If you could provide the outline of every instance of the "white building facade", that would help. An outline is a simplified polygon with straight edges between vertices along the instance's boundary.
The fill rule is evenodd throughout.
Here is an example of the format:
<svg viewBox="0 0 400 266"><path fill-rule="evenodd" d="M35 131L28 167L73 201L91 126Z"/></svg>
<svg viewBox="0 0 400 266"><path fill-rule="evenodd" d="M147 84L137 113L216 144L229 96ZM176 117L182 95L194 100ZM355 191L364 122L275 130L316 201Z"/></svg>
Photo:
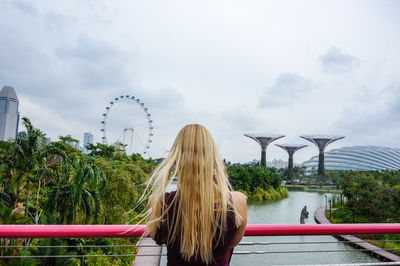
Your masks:
<svg viewBox="0 0 400 266"><path fill-rule="evenodd" d="M89 132L85 132L84 134L84 138L83 143L84 147L86 147L86 145L91 144L93 144L93 134Z"/></svg>
<svg viewBox="0 0 400 266"><path fill-rule="evenodd" d="M400 170L400 148L367 145L359 145L357 146L348 146L335 149L325 152L325 170L342 171L359 171L382 170ZM318 155L316 155L301 164L306 167L306 173L309 174L318 167Z"/></svg>
<svg viewBox="0 0 400 266"><path fill-rule="evenodd" d="M17 135L18 130L19 116L19 110L18 112L19 105L19 101L15 91L13 87L8 86L4 86L0 92L0 140L6 141L10 139L15 139Z"/></svg>
<svg viewBox="0 0 400 266"><path fill-rule="evenodd" d="M93 144L93 134L89 132L85 132L84 135L82 151L86 154L88 153L88 151L86 147L87 145L92 144Z"/></svg>

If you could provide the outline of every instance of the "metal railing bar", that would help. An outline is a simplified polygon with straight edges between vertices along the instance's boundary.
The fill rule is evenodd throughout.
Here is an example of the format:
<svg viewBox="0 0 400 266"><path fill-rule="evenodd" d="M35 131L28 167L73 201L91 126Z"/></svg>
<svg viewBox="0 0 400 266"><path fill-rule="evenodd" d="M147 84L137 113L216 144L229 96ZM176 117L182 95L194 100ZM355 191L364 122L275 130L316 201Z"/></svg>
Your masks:
<svg viewBox="0 0 400 266"><path fill-rule="evenodd" d="M145 256L165 256L168 254L105 254L101 255L35 255L31 256L27 255L27 256L23 255L19 256L0 256L1 259L7 258L11 259L12 258L72 258L95 257L129 257L140 256L138 257ZM378 249L364 250L362 249L356 249L354 250L306 250L284 251L234 251L233 254L238 255L251 255L274 254L287 254L308 253L324 253L347 252L361 252L378 251ZM400 250L400 248L393 249L383 249L388 251Z"/></svg>
<svg viewBox="0 0 400 266"><path fill-rule="evenodd" d="M0 225L0 231L2 238L110 238L133 237L140 237L145 233L146 225ZM297 235L344 235L375 234L400 234L400 223L386 223L382 224L300 224L271 224L267 225L263 224L247 224L245 232L245 236L269 236L278 235L282 236Z"/></svg>
<svg viewBox="0 0 400 266"><path fill-rule="evenodd" d="M0 256L0 259L4 259L5 258L9 259L20 258L75 258L94 257L126 257L145 256L160 256L159 254L153 255L149 254L149 255L126 254L104 254L102 255L35 255L29 256L31 255L11 256ZM167 254L165 254L160 255L163 256Z"/></svg>
<svg viewBox="0 0 400 266"><path fill-rule="evenodd" d="M295 242L245 242L243 243L245 244L239 243L239 245L270 245L297 244L295 245L302 244L332 244L343 243L345 244L362 243L366 242L371 243L375 243L380 242L378 243L383 243L400 242L400 240L362 240L358 241L315 241Z"/></svg>
<svg viewBox="0 0 400 266"><path fill-rule="evenodd" d="M372 263L364 262L366 263L362 263L338 264L314 264L300 265L296 265L299 266L337 266L378 266L395 265L400 265L400 262L382 262ZM294 266L292 265L279 265L282 266Z"/></svg>
<svg viewBox="0 0 400 266"><path fill-rule="evenodd" d="M156 245L137 245L139 246L133 245L94 245L74 246L63 245L57 246L42 246L38 245L40 246L0 246L0 248L108 248L127 247L159 247Z"/></svg>
<svg viewBox="0 0 400 266"><path fill-rule="evenodd" d="M238 246L239 245L243 246L258 245L269 245L272 243L270 242L239 242Z"/></svg>
<svg viewBox="0 0 400 266"><path fill-rule="evenodd" d="M238 255L260 254L282 254L301 253L325 253L344 252L364 252L377 251L381 251L382 249L371 249L367 250L363 249L354 249L350 250L308 250L282 251L234 251L233 254ZM393 249L383 249L383 250L387 251L391 251L400 250L400 248L395 248Z"/></svg>
<svg viewBox="0 0 400 266"><path fill-rule="evenodd" d="M359 241L319 241L297 242L241 242L237 245L243 246L266 245L289 245L310 244L336 244L340 243L345 244L351 244L368 242L369 243L391 243L400 242L400 240L363 240ZM67 245L53 246L45 246L36 245L32 246L0 246L0 250L2 248L107 248L130 247L134 247L138 248L145 247L159 247L159 245L94 245L72 246Z"/></svg>

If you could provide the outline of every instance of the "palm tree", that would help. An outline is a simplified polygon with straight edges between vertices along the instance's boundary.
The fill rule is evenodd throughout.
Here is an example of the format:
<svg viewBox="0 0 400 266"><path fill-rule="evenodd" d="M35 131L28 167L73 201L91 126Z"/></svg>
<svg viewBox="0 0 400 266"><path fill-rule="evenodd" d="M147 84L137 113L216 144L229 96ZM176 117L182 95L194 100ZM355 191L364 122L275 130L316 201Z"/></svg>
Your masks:
<svg viewBox="0 0 400 266"><path fill-rule="evenodd" d="M28 214L32 216L29 212L28 207L30 194L31 184L37 182L36 207L35 217L32 217L36 224L39 219L39 203L40 191L43 184L45 186L44 176L50 171L49 167L64 160L66 156L64 152L58 147L52 144L47 145L45 142L45 134L40 130L34 127L28 118L23 117L22 120L27 132L21 132L14 141L11 154L14 164L15 171L23 172L23 178L21 178L21 185L18 187L26 188L26 192L25 215L28 216ZM18 200L18 194L17 192L16 204ZM55 156L59 160L54 160Z"/></svg>
<svg viewBox="0 0 400 266"><path fill-rule="evenodd" d="M78 259L74 258L64 258L60 256L64 256L75 255L77 254L76 250L72 250L65 247L69 245L68 240L60 239L56 239L40 239L38 242L38 246L62 246L58 248L38 248L30 250L30 255L37 256L49 256L40 259L40 265L48 266L55 265L78 265ZM30 264L31 265L34 263Z"/></svg>
<svg viewBox="0 0 400 266"><path fill-rule="evenodd" d="M18 200L20 192L23 190L26 184L24 181L25 176L24 172L17 168L19 162L15 158L14 153L15 143L11 141L0 141L0 189L3 196L7 194L13 199L13 204L8 204L3 199L2 203L7 206L11 208L17 208Z"/></svg>
<svg viewBox="0 0 400 266"><path fill-rule="evenodd" d="M105 190L106 181L104 176L96 167L84 162L76 158L72 160L71 165L65 165L61 186L53 189L50 196L49 204L49 211L58 211L62 223L71 223L76 224L78 221L78 214L83 218L83 222L87 223L92 218L96 219L100 212L100 202L99 193Z"/></svg>
<svg viewBox="0 0 400 266"><path fill-rule="evenodd" d="M34 173L38 171L41 167L41 159L39 155L41 151L41 145L44 141L44 133L38 129L34 128L29 119L25 117L22 117L23 123L27 131L19 134L15 140L13 147L13 156L15 160L16 164L16 168L22 171L25 175L23 180L22 180L25 184L27 189L26 194L25 215L28 216L29 190L29 185L35 178Z"/></svg>

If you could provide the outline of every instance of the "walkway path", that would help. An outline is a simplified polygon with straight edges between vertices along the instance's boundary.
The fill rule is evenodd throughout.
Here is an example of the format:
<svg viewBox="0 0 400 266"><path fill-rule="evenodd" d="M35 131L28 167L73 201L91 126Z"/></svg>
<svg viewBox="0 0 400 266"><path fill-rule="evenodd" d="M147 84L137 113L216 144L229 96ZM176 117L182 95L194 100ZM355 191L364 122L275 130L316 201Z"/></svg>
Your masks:
<svg viewBox="0 0 400 266"><path fill-rule="evenodd" d="M162 250L162 247L157 245L155 241L150 238L141 238L137 245L139 246L137 254L138 254L132 264L132 266L158 266L160 263L160 258Z"/></svg>
<svg viewBox="0 0 400 266"><path fill-rule="evenodd" d="M400 257L392 253L386 251L376 246L364 241L363 240L352 235L338 235L337 238L343 239L350 242L351 244L360 248L368 250L368 251L377 255L389 261L398 262L400 262ZM315 219L317 223L322 224L330 224L330 221L326 218L325 213L325 209L324 207L320 207L315 211L314 216Z"/></svg>

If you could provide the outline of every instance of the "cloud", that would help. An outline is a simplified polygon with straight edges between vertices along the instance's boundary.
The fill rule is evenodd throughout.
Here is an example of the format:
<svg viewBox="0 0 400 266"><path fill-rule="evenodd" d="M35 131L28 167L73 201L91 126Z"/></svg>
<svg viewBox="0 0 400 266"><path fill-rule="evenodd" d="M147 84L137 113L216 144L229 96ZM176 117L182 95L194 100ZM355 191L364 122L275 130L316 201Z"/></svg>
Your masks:
<svg viewBox="0 0 400 266"><path fill-rule="evenodd" d="M133 61L133 51L124 51L103 40L95 40L86 36L80 36L77 41L75 46L71 48L61 48L56 51L56 55L62 60L67 63L75 66L74 70L76 78L81 80L81 84L88 89L99 89L118 86L129 86L130 84L127 69L128 64Z"/></svg>
<svg viewBox="0 0 400 266"><path fill-rule="evenodd" d="M64 118L63 123L44 123L44 130L60 126L60 132L67 128L80 128L73 125L79 121L82 126L82 131L89 126L97 130L100 126L101 114L103 109L110 99L124 93L129 93L130 88L135 87L134 80L136 76L133 72L135 51L116 46L111 40L104 38L90 37L91 32L86 32L79 28L77 17L72 14L63 15L57 12L48 12L42 7L40 14L31 12L32 16L28 16L15 11L15 7L10 4L4 6L7 12L0 19L0 35L8 38L0 38L0 49L5 52L0 54L0 81L4 84L9 84L15 88L18 95L29 98L31 103L35 103L36 107L41 110L47 110L43 115L48 114L52 121L60 121L54 115ZM31 107L25 115L34 119L39 116ZM20 23L7 23L11 18ZM74 129L69 133L75 133Z"/></svg>
<svg viewBox="0 0 400 266"><path fill-rule="evenodd" d="M276 79L274 84L270 87L266 88L260 99L259 106L264 108L280 106L290 104L294 102L297 98L308 91L313 87L310 81L295 73L281 73Z"/></svg>
<svg viewBox="0 0 400 266"><path fill-rule="evenodd" d="M245 132L258 130L257 126L259 125L259 119L257 119L257 115L255 114L255 110L250 110L247 108L242 108L244 107L240 108L227 109L222 112L222 118L225 123L230 130L231 132L232 130L237 131L243 133Z"/></svg>
<svg viewBox="0 0 400 266"><path fill-rule="evenodd" d="M159 110L163 112L167 112L177 107L183 107L184 99L183 95L176 89L172 87L166 86L166 87L154 90L144 89L140 92L141 96L146 103L153 108Z"/></svg>
<svg viewBox="0 0 400 266"><path fill-rule="evenodd" d="M389 108L388 109L389 113L390 113L397 118L396 121L396 123L400 114L400 82L395 83L397 84L393 84L389 90L390 91L392 92L393 97L390 97L389 103L388 104Z"/></svg>
<svg viewBox="0 0 400 266"><path fill-rule="evenodd" d="M241 135L245 132L277 131L290 137L309 132L333 133L356 137L369 136L373 144L379 135L389 142L396 143L398 126L400 92L387 84L398 76L399 54L398 18L393 12L389 21L386 10L377 4L354 3L350 5L334 3L319 5L299 3L293 10L288 10L278 1L266 1L261 6L250 1L233 4L226 0L217 5L212 1L206 1L200 5L176 1L166 4L158 3L158 9L148 1L128 1L80 0L62 1L0 0L0 41L0 83L14 86L21 101L21 113L31 118L33 123L48 133L53 138L66 133L80 139L84 131L91 131L97 138L100 134L100 124L105 108L112 99L121 95L132 95L141 99L148 107L154 121L154 138L150 150L152 156L161 156L163 150L168 149L180 128L187 123L202 123L213 133L225 157L233 161L247 161L260 156L257 144ZM283 150L270 148L271 158L288 158ZM346 14L341 21L335 20L335 14L344 10ZM377 71L370 74L376 64ZM360 7L367 12L359 13Z"/></svg>
<svg viewBox="0 0 400 266"><path fill-rule="evenodd" d="M57 140L58 136L62 135L73 134L80 140L81 133L83 137L83 130L88 131L91 129L86 125L85 121L77 120L72 120L64 117L56 110L48 108L39 102L37 100L25 95L19 95L20 103L20 107L19 109L21 117L27 117L30 119L34 126L44 131L47 135L47 136L52 138L52 140ZM19 130L22 131L26 129L22 127L22 123L20 119L20 123Z"/></svg>
<svg viewBox="0 0 400 266"><path fill-rule="evenodd" d="M76 17L59 14L52 12L48 12L43 18L43 23L45 27L45 28L53 32L61 31L78 25L78 21Z"/></svg>
<svg viewBox="0 0 400 266"><path fill-rule="evenodd" d="M23 0L15 0L7 1L7 0L3 2L3 4L8 5L22 13L30 15L35 15L37 14L37 10L33 3Z"/></svg>
<svg viewBox="0 0 400 266"><path fill-rule="evenodd" d="M339 117L334 126L338 131L342 132L353 139L352 141L363 144L380 145L386 145L393 146L393 139L396 139L400 133L400 123L398 118L400 114L400 81L387 86L383 92L377 93L371 93L371 89L366 89L366 93L363 98L358 95L354 99L352 105L344 109L342 113ZM399 147L398 143L396 146Z"/></svg>
<svg viewBox="0 0 400 266"><path fill-rule="evenodd" d="M319 57L321 64L322 70L324 73L328 73L339 74L351 71L355 67L356 67L360 64L360 60L348 54L342 52L341 48L335 47L331 47L327 52L323 54Z"/></svg>

